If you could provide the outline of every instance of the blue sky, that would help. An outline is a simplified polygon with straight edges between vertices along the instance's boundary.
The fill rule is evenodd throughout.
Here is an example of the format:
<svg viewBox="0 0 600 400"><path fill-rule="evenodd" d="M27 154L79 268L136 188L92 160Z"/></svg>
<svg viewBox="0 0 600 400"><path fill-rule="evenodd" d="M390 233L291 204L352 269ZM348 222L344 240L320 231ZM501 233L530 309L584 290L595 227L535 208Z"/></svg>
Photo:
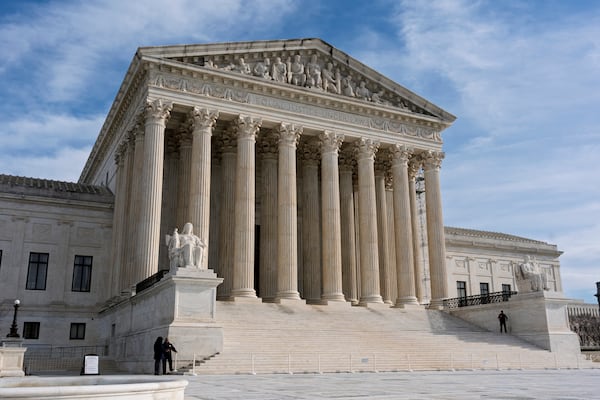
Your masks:
<svg viewBox="0 0 600 400"><path fill-rule="evenodd" d="M568 1L354 0L324 1L230 0L208 1L165 0L131 1L113 0L65 1L32 1L2 2L0 10L0 99L0 173L76 181L137 47L158 45L319 37L458 117L454 125L443 133L446 158L441 168L445 225L509 233L557 244L561 251L561 272L566 295L595 304L595 282L600 280L600 117L600 1Z"/></svg>

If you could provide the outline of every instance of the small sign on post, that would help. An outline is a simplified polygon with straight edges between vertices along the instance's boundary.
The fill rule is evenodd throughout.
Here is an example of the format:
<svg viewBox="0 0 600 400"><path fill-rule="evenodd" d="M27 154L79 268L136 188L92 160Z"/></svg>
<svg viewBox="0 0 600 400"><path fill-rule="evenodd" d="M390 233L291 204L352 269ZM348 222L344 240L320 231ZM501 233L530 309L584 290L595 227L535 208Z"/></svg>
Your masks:
<svg viewBox="0 0 600 400"><path fill-rule="evenodd" d="M82 371L81 375L99 375L99 356L96 354L85 354L84 357Z"/></svg>

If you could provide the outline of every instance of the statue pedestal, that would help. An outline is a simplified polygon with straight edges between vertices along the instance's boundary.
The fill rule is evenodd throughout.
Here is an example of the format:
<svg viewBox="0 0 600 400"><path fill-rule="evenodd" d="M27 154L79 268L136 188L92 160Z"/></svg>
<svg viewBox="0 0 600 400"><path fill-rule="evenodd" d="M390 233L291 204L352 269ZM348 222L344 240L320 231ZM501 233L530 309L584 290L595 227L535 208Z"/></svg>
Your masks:
<svg viewBox="0 0 600 400"><path fill-rule="evenodd" d="M178 351L177 356L178 360L189 360L211 356L221 351L223 346L223 337L222 328L216 324L215 316L216 306L216 288L222 281L211 269L179 268L172 273L167 274L157 283L101 313L106 328L105 332L115 332L108 339L110 356L114 357L122 368L134 373L146 372L150 374L153 370L153 345L157 337L168 338Z"/></svg>
<svg viewBox="0 0 600 400"><path fill-rule="evenodd" d="M25 375L23 370L24 354L28 348L22 347L23 339L19 338L1 338L0 357L0 377L21 377Z"/></svg>
<svg viewBox="0 0 600 400"><path fill-rule="evenodd" d="M513 334L525 340L551 352L566 353L580 353L580 346L577 334L570 330L568 318L567 307L569 301L561 293L549 291L537 291L513 296L508 303L509 307L504 308L505 313L509 313L509 323Z"/></svg>
<svg viewBox="0 0 600 400"><path fill-rule="evenodd" d="M554 352L561 353L580 354L579 340L576 334L570 330L568 321L567 306L569 301L562 293L550 291L536 291L512 296L509 301L498 303L493 303L475 306L464 307L451 310L451 314L493 332L499 332L499 322L497 317L502 309L508 317L507 326L509 334L516 336L539 347Z"/></svg>

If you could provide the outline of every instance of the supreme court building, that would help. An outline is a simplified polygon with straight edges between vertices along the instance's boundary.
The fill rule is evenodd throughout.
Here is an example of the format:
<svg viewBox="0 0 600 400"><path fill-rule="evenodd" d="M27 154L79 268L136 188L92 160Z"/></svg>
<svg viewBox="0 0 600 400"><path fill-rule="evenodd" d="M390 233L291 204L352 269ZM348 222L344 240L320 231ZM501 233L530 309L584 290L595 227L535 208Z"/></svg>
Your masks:
<svg viewBox="0 0 600 400"><path fill-rule="evenodd" d="M517 289L514 270L527 254L535 256L552 291L562 292L557 246L506 234L444 227L439 173L444 159L442 133L456 117L319 39L142 47L135 54L77 184L1 175L0 190L0 278L3 328L15 298L21 299L21 318L29 324L25 342L68 345L74 337L90 344L103 343L123 329L116 321L98 322L113 309L136 296L136 284L160 279L170 263L165 238L191 221L194 234L204 242L206 252L198 269L215 275L212 287L216 301L285 303L375 305L442 308L445 298ZM204 311L214 318L214 304Z"/></svg>

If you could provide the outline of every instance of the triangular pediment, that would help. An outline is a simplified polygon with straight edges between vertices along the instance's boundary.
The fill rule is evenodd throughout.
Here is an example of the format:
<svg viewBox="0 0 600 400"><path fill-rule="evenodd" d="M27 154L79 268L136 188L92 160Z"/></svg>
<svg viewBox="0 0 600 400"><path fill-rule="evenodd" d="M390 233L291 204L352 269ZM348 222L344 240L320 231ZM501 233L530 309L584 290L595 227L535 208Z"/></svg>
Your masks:
<svg viewBox="0 0 600 400"><path fill-rule="evenodd" d="M263 79L275 84L288 85L333 96L340 96L396 109L406 112L439 118L442 122L451 123L455 117L367 66L319 39L299 39L297 40L285 40L166 46L140 48L138 53L143 56L174 61L233 74L239 74L256 79Z"/></svg>

